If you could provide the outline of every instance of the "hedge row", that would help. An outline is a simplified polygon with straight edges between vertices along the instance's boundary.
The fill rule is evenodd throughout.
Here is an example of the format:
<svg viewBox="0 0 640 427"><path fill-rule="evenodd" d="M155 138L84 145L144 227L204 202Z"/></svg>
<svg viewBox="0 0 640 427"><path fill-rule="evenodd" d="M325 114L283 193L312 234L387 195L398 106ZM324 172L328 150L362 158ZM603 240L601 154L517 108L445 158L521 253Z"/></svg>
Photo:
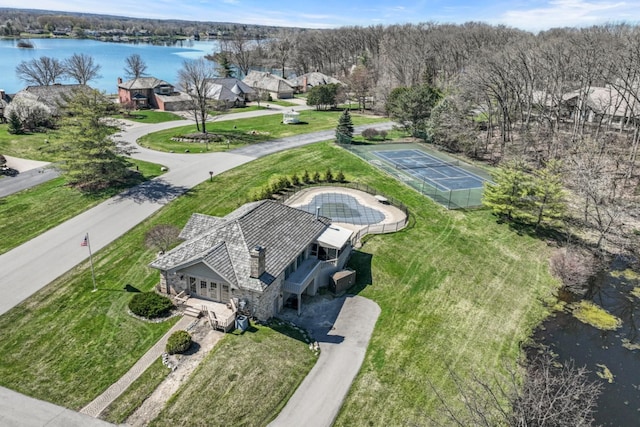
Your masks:
<svg viewBox="0 0 640 427"><path fill-rule="evenodd" d="M253 191L250 198L255 201L271 198L275 194L293 187L317 183L330 183L334 182L343 183L347 181L344 174L341 170L335 175L329 167L323 174L317 171L310 174L306 169L301 175L296 172L289 176L275 176L271 178L268 184Z"/></svg>

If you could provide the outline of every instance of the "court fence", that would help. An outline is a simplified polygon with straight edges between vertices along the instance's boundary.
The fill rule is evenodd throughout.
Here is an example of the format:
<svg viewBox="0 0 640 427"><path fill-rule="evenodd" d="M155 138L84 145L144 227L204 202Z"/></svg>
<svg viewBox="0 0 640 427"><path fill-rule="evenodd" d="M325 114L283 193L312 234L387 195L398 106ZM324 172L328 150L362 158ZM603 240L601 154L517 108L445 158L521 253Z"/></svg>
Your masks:
<svg viewBox="0 0 640 427"><path fill-rule="evenodd" d="M340 146L396 179L404 183L424 195L432 199L448 209L460 209L482 207L482 200L483 188L474 188L454 190L440 190L427 181L409 173L406 169L398 168L375 155L373 151L408 148L419 149L448 163L455 164L462 169L480 176L487 176L484 171L438 152L429 151L415 144L387 144L386 146L380 145L369 146L349 145Z"/></svg>
<svg viewBox="0 0 640 427"><path fill-rule="evenodd" d="M362 246L362 238L369 234L383 234L396 232L406 227L409 221L409 210L404 204L394 197L388 196L365 184L354 182L348 182L344 183L336 182L330 183L319 183L307 186L302 186L291 188L278 194L277 199L279 202L284 203L292 197L304 190L325 186L348 188L362 191L375 196L381 196L385 198L386 202L399 209L405 214L403 219L394 223L370 224L363 227L351 237L351 243L354 247L358 248Z"/></svg>

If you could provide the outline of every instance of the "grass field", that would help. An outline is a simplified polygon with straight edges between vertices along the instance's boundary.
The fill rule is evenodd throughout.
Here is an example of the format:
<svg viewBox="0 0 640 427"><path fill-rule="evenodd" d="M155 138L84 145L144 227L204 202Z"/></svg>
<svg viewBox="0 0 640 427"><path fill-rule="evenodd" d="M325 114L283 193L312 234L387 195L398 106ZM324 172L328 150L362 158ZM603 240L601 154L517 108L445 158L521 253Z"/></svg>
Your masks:
<svg viewBox="0 0 640 427"><path fill-rule="evenodd" d="M131 111L130 114L122 114L114 117L117 118L121 118L147 124L159 123L178 120L182 120L182 117L179 116L170 112L150 110L137 110L135 111Z"/></svg>
<svg viewBox="0 0 640 427"><path fill-rule="evenodd" d="M155 255L142 247L144 232L157 223L184 225L193 211L222 216L247 201L250 193L274 175L325 169L343 170L350 181L356 179L400 200L408 206L412 215L410 226L400 233L370 237L363 249L354 256L353 264L362 266L357 292L377 302L382 309L362 368L337 420L337 425L424 425L441 411L428 383L433 383L452 406L459 405L459 396L449 377L449 368L464 378L472 370L485 376L519 357L519 345L546 314L543 302L556 284L547 271L548 248L544 243L526 235L518 235L486 211L447 211L332 144L321 143L279 153L247 164L203 183L94 256L99 292L91 293L90 273L86 262L0 318L0 384L15 390L76 409L82 407L117 379L169 328L168 324L149 325L128 317L124 308L130 296L121 290L126 283L147 291L158 281L158 273L145 266ZM225 393L214 403L201 397L198 405L234 407L237 394ZM257 404L248 409L273 414L284 402L264 404L254 396L243 396ZM232 340L223 340L211 357L211 366L221 366L225 358L218 359ZM236 412L237 419L227 424L238 425L252 415ZM271 353L255 353L255 365L271 357ZM273 336L267 333L262 340L271 341Z"/></svg>
<svg viewBox="0 0 640 427"><path fill-rule="evenodd" d="M221 136L223 142L209 144L209 151L224 151L254 143L261 142L271 139L286 137L323 130L332 129L336 127L341 111L315 111L307 110L300 112L300 124L294 125L281 124L282 116L279 114L239 120L207 123L207 132ZM192 153L198 153L206 151L206 145L202 143L192 143L171 141L172 137L197 132L196 126L192 125L156 132L145 136L139 139L139 144L152 149L167 152L184 152L188 150ZM352 119L355 126L386 121L386 119L377 118L352 114Z"/></svg>
<svg viewBox="0 0 640 427"><path fill-rule="evenodd" d="M98 194L86 195L66 185L65 177L59 177L27 190L0 198L0 236L0 255L100 203L120 192L122 188L113 188ZM159 165L137 160L131 160L138 168L142 175L139 182L154 178L162 173Z"/></svg>
<svg viewBox="0 0 640 427"><path fill-rule="evenodd" d="M261 326L253 326L243 334L228 334L207 357L192 375L190 379L171 399L163 411L150 425L155 427L166 426L224 425L265 427L280 411L314 364L317 358L300 336L292 328L284 326L274 326L273 329Z"/></svg>
<svg viewBox="0 0 640 427"><path fill-rule="evenodd" d="M35 160L46 161L54 161L58 159L54 153L47 151L48 145L45 140L53 141L58 135L57 131L50 131L46 133L33 133L21 135L10 134L7 130L9 125L0 123L0 154Z"/></svg>

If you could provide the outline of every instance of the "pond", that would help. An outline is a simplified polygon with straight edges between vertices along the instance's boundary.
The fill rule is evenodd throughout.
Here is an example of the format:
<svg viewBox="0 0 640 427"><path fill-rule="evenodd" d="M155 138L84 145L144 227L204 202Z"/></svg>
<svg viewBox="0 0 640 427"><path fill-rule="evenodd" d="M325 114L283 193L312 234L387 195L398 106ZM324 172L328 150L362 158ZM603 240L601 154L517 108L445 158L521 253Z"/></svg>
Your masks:
<svg viewBox="0 0 640 427"><path fill-rule="evenodd" d="M124 75L125 58L134 53L139 54L148 66L147 74L176 85L177 73L185 59L196 59L220 49L216 40L206 41L180 40L163 44L139 43L126 43L104 42L96 40L66 39L35 39L31 40L34 45L33 49L18 48L18 40L0 40L0 89L4 89L6 93L13 94L24 88L26 84L17 77L15 70L17 65L22 61L26 61L43 56L53 57L62 61L75 53L91 55L96 63L101 65L100 78L90 82L90 86L110 94L117 92L117 78L122 77L126 79ZM73 83L70 81L63 81L60 83Z"/></svg>
<svg viewBox="0 0 640 427"><path fill-rule="evenodd" d="M603 391L598 401L596 424L603 426L634 426L639 424L640 414L640 281L637 273L632 272L630 260L620 257L614 260L607 270L600 273L593 278L588 292L584 298L598 305L621 320L623 325L614 331L603 331L582 322L566 311L560 312L546 320L534 334L533 339L537 343L549 346L550 350L558 355L560 361L572 359L576 362L576 366L586 366L591 372L592 379L603 384Z"/></svg>

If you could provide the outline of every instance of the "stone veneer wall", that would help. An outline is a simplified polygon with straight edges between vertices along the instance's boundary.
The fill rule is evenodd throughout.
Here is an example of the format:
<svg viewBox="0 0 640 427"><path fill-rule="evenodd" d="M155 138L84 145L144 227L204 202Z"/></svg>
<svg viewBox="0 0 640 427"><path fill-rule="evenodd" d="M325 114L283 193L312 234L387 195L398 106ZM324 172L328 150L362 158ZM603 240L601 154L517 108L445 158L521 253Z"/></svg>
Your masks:
<svg viewBox="0 0 640 427"><path fill-rule="evenodd" d="M282 298L282 286L284 278L284 273L281 273L266 289L264 292L254 292L246 290L238 289L231 292L230 296L247 302L249 310L254 317L261 321L265 321L277 314L274 310L274 303L277 299L278 312L282 307L283 303ZM181 274L167 274L167 272L163 271L160 278L160 292L175 295L179 293L183 290L188 290L188 286L185 275L180 279Z"/></svg>

